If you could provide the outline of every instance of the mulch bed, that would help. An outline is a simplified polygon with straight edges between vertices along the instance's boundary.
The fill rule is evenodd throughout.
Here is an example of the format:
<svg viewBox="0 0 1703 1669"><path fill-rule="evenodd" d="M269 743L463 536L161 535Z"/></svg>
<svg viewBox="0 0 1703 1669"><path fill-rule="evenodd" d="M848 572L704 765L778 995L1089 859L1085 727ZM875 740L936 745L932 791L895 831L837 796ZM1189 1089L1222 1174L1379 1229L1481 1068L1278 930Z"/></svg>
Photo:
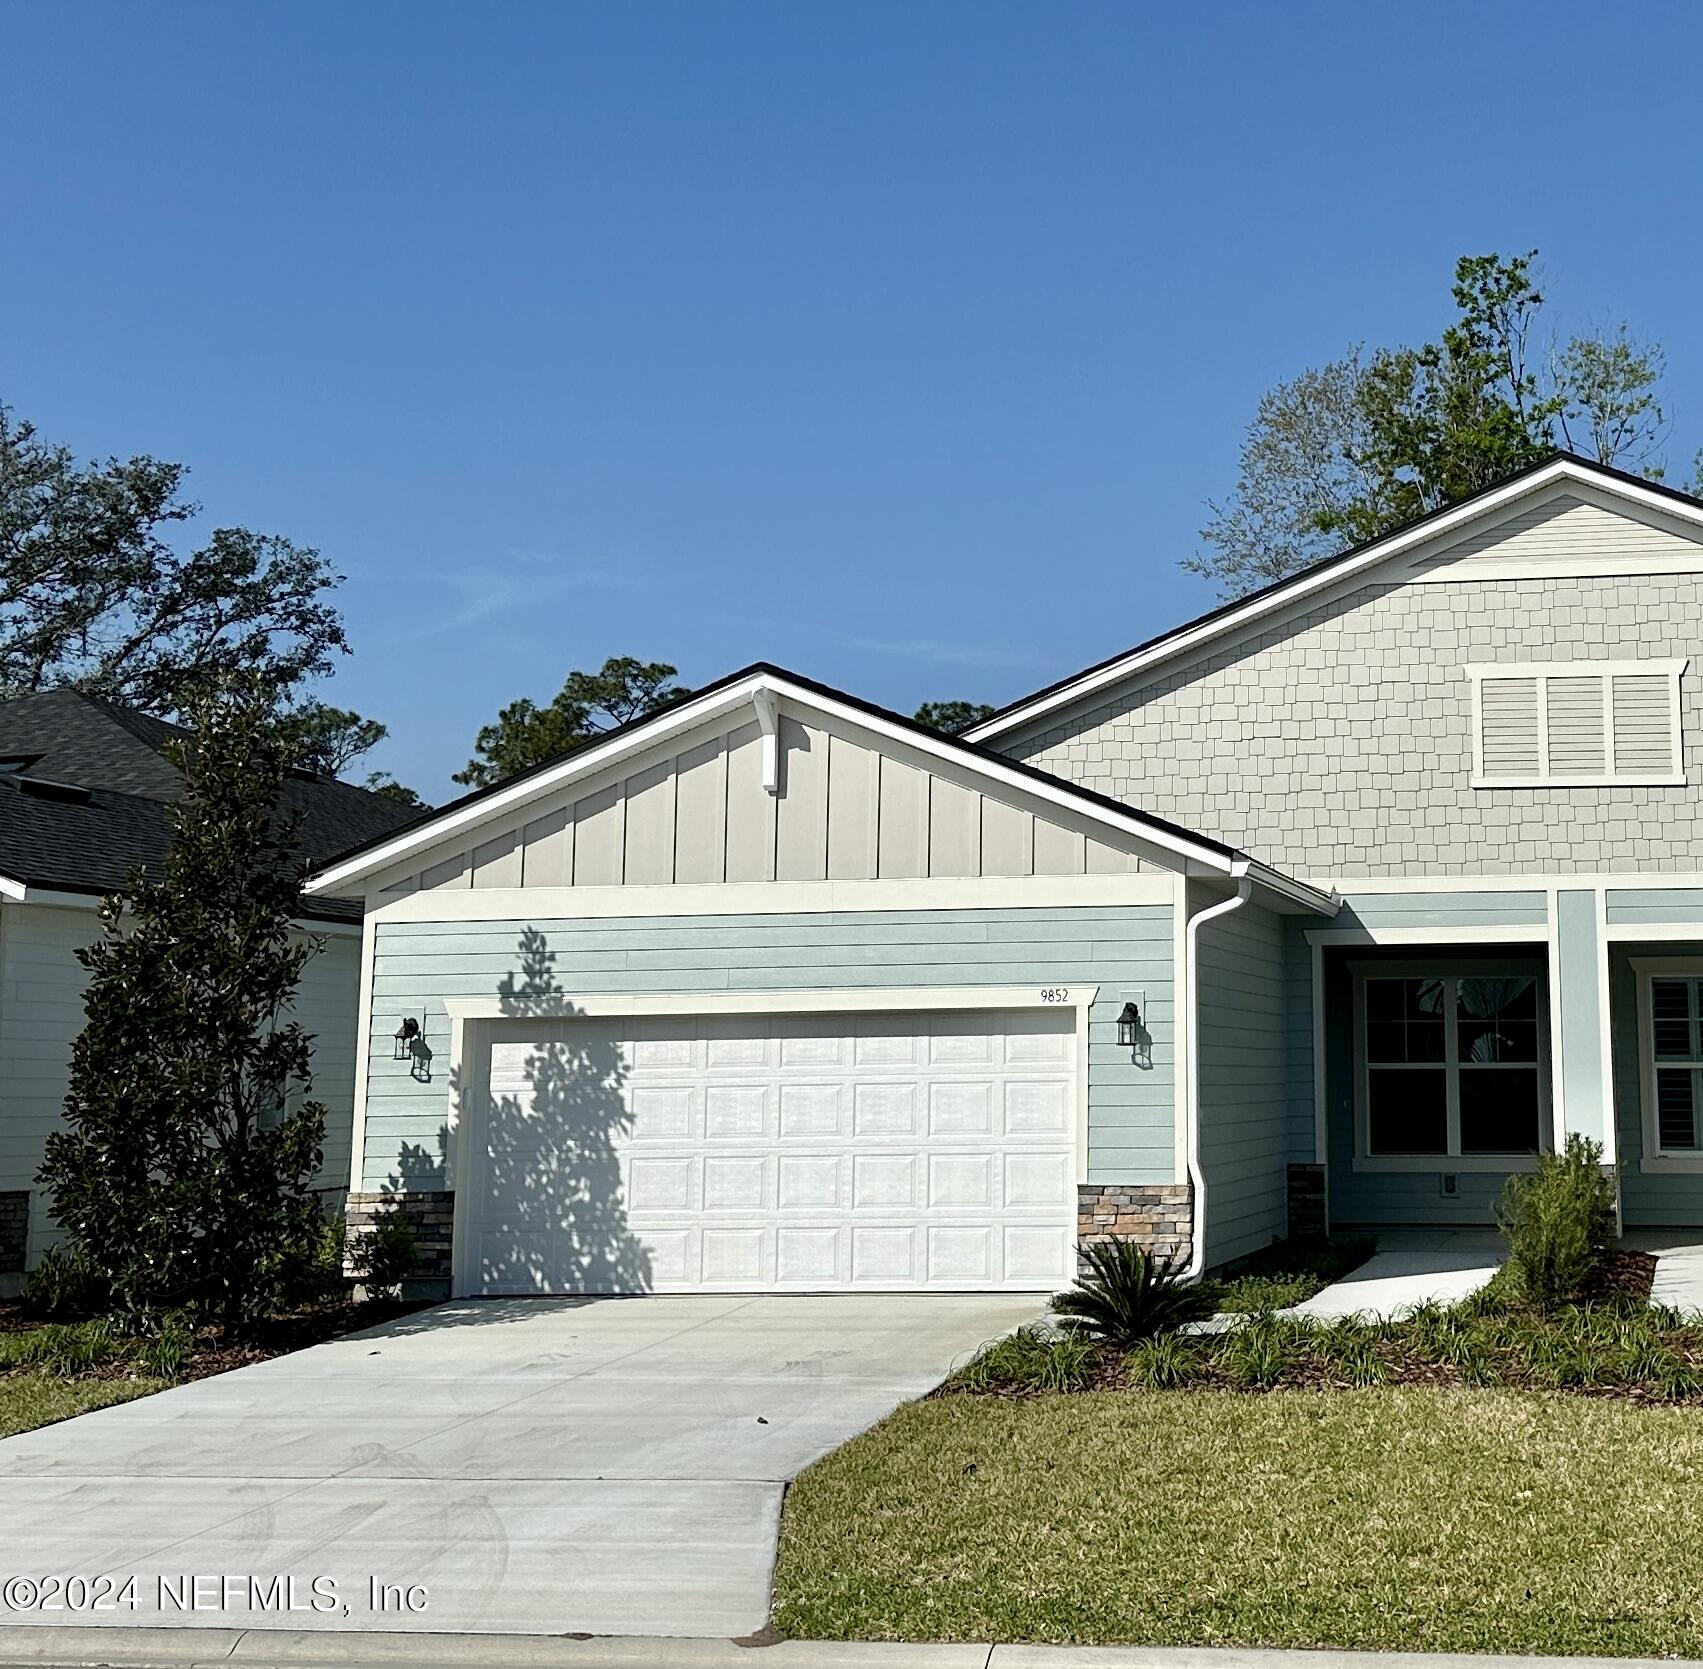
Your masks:
<svg viewBox="0 0 1703 1669"><path fill-rule="evenodd" d="M1658 1258L1647 1252L1620 1249L1608 1251L1581 1293L1581 1302L1602 1303L1616 1298L1649 1301Z"/></svg>
<svg viewBox="0 0 1703 1669"><path fill-rule="evenodd" d="M313 1307L261 1324L249 1339L227 1344L219 1327L202 1329L194 1350L177 1377L180 1383L206 1378L370 1328L431 1307L431 1301L373 1300L348 1300ZM0 1333L21 1332L44 1325L41 1317L28 1313L16 1301L0 1301ZM125 1355L92 1369L87 1378L123 1378L135 1373L135 1365Z"/></svg>

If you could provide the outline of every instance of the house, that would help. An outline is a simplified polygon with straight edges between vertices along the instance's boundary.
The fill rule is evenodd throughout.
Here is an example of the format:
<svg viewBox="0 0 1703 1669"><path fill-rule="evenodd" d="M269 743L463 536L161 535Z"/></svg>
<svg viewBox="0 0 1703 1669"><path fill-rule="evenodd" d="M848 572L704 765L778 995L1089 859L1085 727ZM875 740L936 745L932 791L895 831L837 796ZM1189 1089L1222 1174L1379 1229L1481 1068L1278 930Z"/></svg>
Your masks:
<svg viewBox="0 0 1703 1669"><path fill-rule="evenodd" d="M1628 1226L1703 1226L1703 501L1564 454L1395 534L1352 550L1040 691L952 739L772 665L753 666L670 709L331 862L310 889L365 902L352 1220L399 1210L415 1224L433 1276L458 1293L1057 1287L1082 1237L1125 1234L1213 1268L1285 1235L1339 1225L1483 1225L1508 1176L1575 1131L1615 1161Z"/></svg>
<svg viewBox="0 0 1703 1669"><path fill-rule="evenodd" d="M86 974L75 953L98 937L100 897L121 887L137 865L159 865L169 844L167 806L183 792L182 773L162 750L166 742L187 733L165 721L66 688L0 701L0 1083L0 1291L16 1291L25 1269L53 1239L54 1229L36 1181L46 1135L58 1122L65 1094L71 1046L83 1026ZM303 926L325 944L303 971L295 1013L314 1036L315 1092L328 1108L322 1185L341 1194L349 1172L361 907L333 897L309 900ZM346 783L303 771L287 782L284 803L302 816L301 837L310 859L394 829L417 813Z"/></svg>

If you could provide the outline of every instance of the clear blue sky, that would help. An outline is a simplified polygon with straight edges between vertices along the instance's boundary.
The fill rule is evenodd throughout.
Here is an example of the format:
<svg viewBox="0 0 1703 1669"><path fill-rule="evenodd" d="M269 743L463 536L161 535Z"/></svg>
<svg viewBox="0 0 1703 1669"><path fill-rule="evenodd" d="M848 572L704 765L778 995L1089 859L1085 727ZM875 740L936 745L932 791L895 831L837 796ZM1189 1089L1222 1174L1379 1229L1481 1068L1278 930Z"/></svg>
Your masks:
<svg viewBox="0 0 1703 1669"><path fill-rule="evenodd" d="M1265 386L1348 345L1421 338L1441 328L1456 254L1539 247L1561 325L1629 322L1668 346L1676 471L1703 442L1697 84L1703 16L1694 5L1467 5L823 4L22 4L0 6L0 398L85 454L144 451L189 462L210 525L238 522L319 546L339 569L353 652L324 694L388 722L394 737L371 762L441 798L478 725L515 694L548 698L568 669L624 652L675 661L694 683L765 657L907 711L929 696L1002 701L1196 613L1214 598L1176 565L1195 547L1203 500L1232 482L1240 432Z"/></svg>

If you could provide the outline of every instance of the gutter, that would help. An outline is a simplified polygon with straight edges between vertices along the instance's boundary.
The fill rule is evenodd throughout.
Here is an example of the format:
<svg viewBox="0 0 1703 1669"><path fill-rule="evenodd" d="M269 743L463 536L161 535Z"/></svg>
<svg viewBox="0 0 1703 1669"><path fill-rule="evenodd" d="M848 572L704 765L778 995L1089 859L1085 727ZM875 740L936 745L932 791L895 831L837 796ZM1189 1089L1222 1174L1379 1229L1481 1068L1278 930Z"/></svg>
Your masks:
<svg viewBox="0 0 1703 1669"><path fill-rule="evenodd" d="M1204 1269L1207 1186L1200 1158L1200 1113L1198 932L1203 924L1238 910L1249 901L1255 883L1252 874L1244 872L1238 880L1236 894L1188 918L1185 939L1185 1117L1187 1129L1187 1167L1192 1190L1191 1221L1191 1257L1183 1276L1196 1280Z"/></svg>

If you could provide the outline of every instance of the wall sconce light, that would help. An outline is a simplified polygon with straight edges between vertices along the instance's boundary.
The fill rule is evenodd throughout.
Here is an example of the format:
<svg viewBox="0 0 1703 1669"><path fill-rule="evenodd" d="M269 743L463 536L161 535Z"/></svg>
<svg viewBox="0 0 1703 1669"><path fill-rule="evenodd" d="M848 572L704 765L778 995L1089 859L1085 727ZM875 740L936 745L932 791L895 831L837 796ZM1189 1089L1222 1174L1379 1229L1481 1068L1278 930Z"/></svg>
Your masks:
<svg viewBox="0 0 1703 1669"><path fill-rule="evenodd" d="M1152 1042L1151 1035L1144 1026L1139 1006L1133 1001L1126 1001L1118 1015L1117 1024L1119 1046L1130 1049L1133 1064L1142 1069L1150 1069L1152 1062L1151 1048Z"/></svg>
<svg viewBox="0 0 1703 1669"><path fill-rule="evenodd" d="M413 1042L422 1035L420 1025L413 1017L404 1017L394 1036L394 1050L393 1059L401 1061L411 1058Z"/></svg>

